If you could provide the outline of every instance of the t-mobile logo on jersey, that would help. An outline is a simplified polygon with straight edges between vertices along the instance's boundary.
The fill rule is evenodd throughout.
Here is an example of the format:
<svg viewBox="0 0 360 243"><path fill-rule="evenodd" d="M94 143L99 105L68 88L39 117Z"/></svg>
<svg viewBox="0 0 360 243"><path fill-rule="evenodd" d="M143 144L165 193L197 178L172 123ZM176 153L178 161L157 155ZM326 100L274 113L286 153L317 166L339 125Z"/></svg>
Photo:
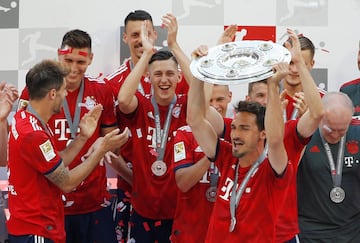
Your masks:
<svg viewBox="0 0 360 243"><path fill-rule="evenodd" d="M345 163L346 167L351 168L353 167L353 164L359 164L359 160L354 158L355 157L350 156L346 156L345 158L344 156L344 165Z"/></svg>
<svg viewBox="0 0 360 243"><path fill-rule="evenodd" d="M54 127L54 131L55 135L59 135L58 140L59 141L66 141L70 139L65 135L70 134L71 134L71 132L67 124L67 120L65 119L56 119L54 122L55 126ZM77 133L80 131L80 128L78 128Z"/></svg>

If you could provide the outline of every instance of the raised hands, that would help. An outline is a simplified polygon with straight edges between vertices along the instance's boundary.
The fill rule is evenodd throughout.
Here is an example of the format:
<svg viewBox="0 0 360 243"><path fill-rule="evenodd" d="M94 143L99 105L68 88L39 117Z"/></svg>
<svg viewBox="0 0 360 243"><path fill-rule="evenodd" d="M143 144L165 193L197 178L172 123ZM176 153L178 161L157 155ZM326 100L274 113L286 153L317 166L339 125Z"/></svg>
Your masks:
<svg viewBox="0 0 360 243"><path fill-rule="evenodd" d="M11 112L13 103L17 100L18 96L18 91L15 86L11 85L13 84L8 84L3 81L3 82L0 83L0 121L6 120L10 112Z"/></svg>
<svg viewBox="0 0 360 243"><path fill-rule="evenodd" d="M301 48L298 36L293 30L289 29L287 29L287 32L289 36L289 38L284 44L286 48L290 51L292 58L292 62L296 63L302 61L303 61L303 57L301 53Z"/></svg>
<svg viewBox="0 0 360 243"><path fill-rule="evenodd" d="M98 122L101 115L102 111L103 108L101 104L98 104L81 118L79 125L80 131L80 135L86 138L86 139L92 136L97 127Z"/></svg>
<svg viewBox="0 0 360 243"><path fill-rule="evenodd" d="M237 30L237 25L231 25L227 27L219 38L217 42L218 45L228 43L233 41L235 37Z"/></svg>
<svg viewBox="0 0 360 243"><path fill-rule="evenodd" d="M155 52L156 50L154 47L154 45L155 41L151 35L149 35L150 29L151 28L152 28L151 22L149 20L145 20L142 25L141 28L141 38L143 50L145 52Z"/></svg>
<svg viewBox="0 0 360 243"><path fill-rule="evenodd" d="M164 27L168 29L167 41L169 48L173 49L173 45L177 43L177 38L178 26L176 18L173 14L169 13L168 13L162 17L162 27Z"/></svg>

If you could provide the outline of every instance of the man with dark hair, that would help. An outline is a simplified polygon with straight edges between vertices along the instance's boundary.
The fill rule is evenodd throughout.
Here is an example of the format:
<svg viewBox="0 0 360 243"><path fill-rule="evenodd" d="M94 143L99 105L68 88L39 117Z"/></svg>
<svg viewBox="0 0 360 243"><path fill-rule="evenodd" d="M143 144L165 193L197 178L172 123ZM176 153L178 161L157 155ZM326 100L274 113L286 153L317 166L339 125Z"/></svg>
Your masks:
<svg viewBox="0 0 360 243"><path fill-rule="evenodd" d="M287 100L288 103L284 112L284 119L289 120L295 119L299 117L306 111L307 107L306 100L304 103L304 96L302 83L297 69L295 64L292 60L290 63L290 73L284 79L282 83L284 92L282 94L283 99ZM315 47L311 40L303 35L299 35L298 38L300 43L301 51L306 67L310 72L315 63L314 57L315 51ZM320 95L321 93L319 89Z"/></svg>
<svg viewBox="0 0 360 243"><path fill-rule="evenodd" d="M122 40L128 47L130 52L130 57L124 60L120 67L104 79L110 86L116 98L122 85L127 77L137 64L144 51L143 44L141 38L141 26L144 21L149 21L148 36L152 41L153 46L158 36L158 35L154 27L152 17L147 11L139 9L131 12L124 18L124 30ZM131 192L131 186L129 183L129 178L125 178L118 176L117 190L118 194L118 200L123 206L118 210L117 221L119 221L117 228L119 233L118 237L125 239L128 232L128 222L130 211L130 200L129 196ZM148 74L148 70L147 68L143 70L137 89L137 92L148 98L151 96L152 92L150 78ZM131 159L130 161L131 153L131 143L128 143L120 152L123 158L127 161L127 165L131 168ZM181 94L186 94L188 90L188 85L185 79L182 78L176 86L176 93ZM121 119L121 114L117 114L120 128L127 126L126 119ZM120 109L116 109L117 112Z"/></svg>
<svg viewBox="0 0 360 243"><path fill-rule="evenodd" d="M144 152L140 153L132 153L131 159L133 166L131 202L134 210L131 216L131 228L130 239L139 242L169 242L176 205L176 195L177 189L172 168L173 144L176 130L186 124L186 117L187 95L176 94L175 90L182 77L178 65L179 64L185 75L190 72L189 66L190 62L176 41L177 29L176 19L171 13L162 17L164 27L168 28L168 45L172 52L162 50L155 52L149 31L152 27L149 21L142 22L140 34L143 50L141 57L131 73L127 77L120 89L118 96L119 108L124 117L126 117L132 135L129 141L133 147ZM153 92L149 99L136 91L144 70L148 70Z"/></svg>
<svg viewBox="0 0 360 243"><path fill-rule="evenodd" d="M82 117L79 121L77 134L63 151L59 152L58 147L56 129L50 126L49 122L53 122L52 118L62 112L62 105L68 93L66 87L65 76L71 75L68 70L55 61L45 60L34 66L26 75L26 83L30 99L26 109L22 109L17 112L11 125L9 140L9 201L10 218L7 224L10 242L48 242L65 242L64 208L62 198L64 193L69 193L86 181L86 179L97 166L100 160L106 152L122 145L127 141L127 130L118 135L120 129L115 129L99 140L91 155L83 162L69 167L70 164L87 143L92 142L92 137L98 128L98 124L103 108L101 104L92 106Z"/></svg>
<svg viewBox="0 0 360 243"><path fill-rule="evenodd" d="M262 80L254 82L250 82L248 85L248 94L247 94L245 99L248 101L255 101L260 103L261 105L266 106L267 100L267 83L266 79L264 80Z"/></svg>
<svg viewBox="0 0 360 243"><path fill-rule="evenodd" d="M49 125L54 131L54 142L59 150L63 150L74 138L78 132L78 126L80 118L89 110L97 104L101 104L103 109L98 126L93 134L73 161L65 166L72 168L82 163L83 158L92 144L98 138L117 128L117 121L114 108L114 98L110 88L105 82L86 75L87 68L92 63L93 57L91 36L86 32L78 29L67 31L63 37L60 48L58 50L58 57L59 61L70 69L69 73L66 77L66 89L68 94L64 100L64 104L60 113L53 115L49 121ZM110 242L116 242L115 225L113 218L114 200L107 187L106 167L103 163L99 163L91 174L77 187L74 190L63 195L65 211L65 226L67 234L67 243L76 242L91 242L95 241ZM26 103L26 89L21 96L21 103Z"/></svg>

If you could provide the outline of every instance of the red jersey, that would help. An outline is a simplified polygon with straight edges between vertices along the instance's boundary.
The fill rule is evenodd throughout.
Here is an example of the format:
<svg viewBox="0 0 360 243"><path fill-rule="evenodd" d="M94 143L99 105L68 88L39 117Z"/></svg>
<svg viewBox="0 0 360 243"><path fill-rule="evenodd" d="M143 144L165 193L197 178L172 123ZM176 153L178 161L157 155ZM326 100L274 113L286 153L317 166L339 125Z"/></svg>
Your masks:
<svg viewBox="0 0 360 243"><path fill-rule="evenodd" d="M46 175L53 171L62 163L61 158L55 148L52 134L48 133L42 126L40 121L32 114L24 110L16 112L10 129L9 142L9 196L8 201L10 216L7 226L8 232L13 235L21 235L32 234L46 237L56 242L65 242L64 211L60 189L46 178Z"/></svg>
<svg viewBox="0 0 360 243"><path fill-rule="evenodd" d="M157 156L155 152L156 144L154 113L154 108L150 99L146 98L137 92L138 106L135 112L131 114L125 115L129 120L128 122L131 133L130 139L133 147L137 149L132 153L133 177L131 202L135 211L144 217L152 219L173 219L175 213L176 203L176 196L177 188L173 171L171 169L173 158L173 148L176 131L179 127L186 125L187 95L178 95L177 100L172 111L171 120L163 161L166 163L167 169L165 174L161 176L157 176L152 173L151 166L157 160ZM161 129L163 129L168 111L168 106L159 106Z"/></svg>
<svg viewBox="0 0 360 243"><path fill-rule="evenodd" d="M69 167L71 169L82 163L81 157L87 152L89 148L101 134L101 128L117 126L117 122L114 107L114 99L110 88L104 82L84 77L84 90L80 103L77 104L77 98L80 89L73 92L68 92L66 99L68 104L71 117L73 120L76 106L80 108L80 118L84 116L89 110L97 104L102 104L103 110L96 129L94 133L88 140L76 157L70 164ZM109 205L108 201L111 196L107 188L107 184L106 169L105 165L100 163L95 168L87 178L71 192L64 194L64 198L65 214L68 215L88 213L96 211ZM61 112L52 116L48 123L53 130L57 149L61 151L65 149L71 138L70 128L64 112L64 107L62 107Z"/></svg>
<svg viewBox="0 0 360 243"><path fill-rule="evenodd" d="M297 200L297 185L296 176L294 176L290 181L288 191L283 208L280 212L279 218L276 224L276 243L285 242L293 238L297 234L299 233L298 219ZM296 175L297 171L299 162L303 153L303 151L308 142L310 141L311 137L304 139L300 139L297 134L296 129L299 119L295 120L291 120L285 123L285 127L284 142L288 157L289 163L293 168L294 174Z"/></svg>
<svg viewBox="0 0 360 243"><path fill-rule="evenodd" d="M224 131L222 137L225 140L230 142L231 140L230 134L231 132L231 124L233 120L232 118L224 118Z"/></svg>
<svg viewBox="0 0 360 243"><path fill-rule="evenodd" d="M87 213L95 211L108 204L108 200L111 197L107 189L106 167L102 164L99 164L85 180L72 192L64 195L65 214L69 215ZM105 83L98 80L87 77L84 77L84 91L82 99L78 105L80 109L80 119L84 114L88 112L88 108L90 108L97 104L103 104L103 110L96 130L93 135L87 142L82 149L68 167L73 168L82 162L81 158L92 144L100 135L100 128L115 126L117 122L114 109L114 101L112 93L110 89ZM48 123L54 134L55 147L60 151L64 149L71 139L71 135L68 122L65 116L63 107L60 113L52 116ZM73 92L68 92L66 99L68 103L70 113L73 120L77 97L79 89ZM25 87L20 97L19 104L19 109L23 108L27 105L29 98L28 89Z"/></svg>
<svg viewBox="0 0 360 243"><path fill-rule="evenodd" d="M287 94L284 96L286 97L284 98L288 100L288 103L286 107L286 121L299 118L297 116L297 111L295 110L294 103L296 103L296 102L293 97L292 97ZM319 94L322 98L326 92L325 90L318 88Z"/></svg>
<svg viewBox="0 0 360 243"><path fill-rule="evenodd" d="M205 242L274 242L275 236L275 223L278 217L279 212L284 202L287 191L287 186L293 175L292 167L288 166L282 176L277 176L272 168L267 157L251 177L246 187L236 210L236 215L237 223L233 232L229 232L230 222L230 197L234 182L235 174L235 169L239 159L232 156L232 145L225 141L219 140L216 164L219 168L221 175L219 179L218 193L210 220L210 222ZM241 183L251 167L243 168L239 167L238 187Z"/></svg>
<svg viewBox="0 0 360 243"><path fill-rule="evenodd" d="M132 63L131 58L127 58L120 67L111 74L104 78L105 82L109 84L116 100L120 89L125 80L130 73L133 68L134 64ZM138 92L148 98L150 97L152 93L151 82L148 76L142 76L139 86L137 90ZM127 142L120 150L120 152L125 161L131 161L132 147L131 143ZM183 77L180 83L178 83L175 92L178 94L187 94L189 87L185 79ZM131 192L131 185L119 176L118 175L117 187L125 192ZM119 123L119 128L122 130L129 125L119 112L119 109L116 109Z"/></svg>
<svg viewBox="0 0 360 243"><path fill-rule="evenodd" d="M176 243L197 243L205 241L208 225L214 203L207 200L206 196L206 192L210 187L210 174L208 169L201 180L188 191L183 193L178 189L176 210L172 229L171 242ZM193 165L205 156L201 149L198 145L193 135L189 126L184 126L177 131L174 143L174 162L173 166L175 171L182 168L188 167Z"/></svg>

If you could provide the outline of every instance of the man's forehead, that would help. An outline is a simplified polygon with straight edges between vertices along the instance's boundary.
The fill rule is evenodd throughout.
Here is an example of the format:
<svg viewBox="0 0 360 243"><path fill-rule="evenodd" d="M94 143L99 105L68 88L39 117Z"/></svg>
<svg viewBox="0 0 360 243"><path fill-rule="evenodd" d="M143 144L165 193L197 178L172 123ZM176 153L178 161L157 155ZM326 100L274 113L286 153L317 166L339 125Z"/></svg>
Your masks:
<svg viewBox="0 0 360 243"><path fill-rule="evenodd" d="M70 54L76 54L84 57L88 57L90 56L89 49L87 48L74 48L67 45L64 46L66 47L60 48L58 50L58 55L60 56L64 56Z"/></svg>

